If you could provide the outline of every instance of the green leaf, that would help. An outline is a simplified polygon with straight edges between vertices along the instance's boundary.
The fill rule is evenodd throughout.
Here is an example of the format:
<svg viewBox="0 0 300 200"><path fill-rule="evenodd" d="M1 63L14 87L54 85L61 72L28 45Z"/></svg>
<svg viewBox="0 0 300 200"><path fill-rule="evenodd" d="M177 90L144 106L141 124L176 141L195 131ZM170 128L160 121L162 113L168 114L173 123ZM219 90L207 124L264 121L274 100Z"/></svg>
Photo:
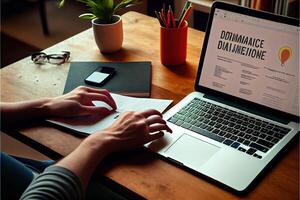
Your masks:
<svg viewBox="0 0 300 200"><path fill-rule="evenodd" d="M77 0L77 1L86 5L87 6L90 13L87 13L80 15L80 18L85 19L91 19L98 18L107 23L111 23L112 21L112 17L114 13L122 9L123 8L131 6L138 3L142 1L143 0L118 0L119 3L115 3L115 1L113 0ZM65 2L65 0L57 0L59 3L59 7L63 6Z"/></svg>
<svg viewBox="0 0 300 200"><path fill-rule="evenodd" d="M103 7L107 9L112 10L114 5L114 1L112 0L103 0Z"/></svg>
<svg viewBox="0 0 300 200"><path fill-rule="evenodd" d="M81 14L79 17L80 19L84 19L91 20L97 17L93 14L91 13L83 13L85 14Z"/></svg>
<svg viewBox="0 0 300 200"><path fill-rule="evenodd" d="M95 7L98 5L92 0L77 0L77 1L85 4L89 7Z"/></svg>
<svg viewBox="0 0 300 200"><path fill-rule="evenodd" d="M115 12L117 12L123 8L133 6L133 5L141 2L140 0L122 0L120 3L115 6L114 11Z"/></svg>
<svg viewBox="0 0 300 200"><path fill-rule="evenodd" d="M65 0L60 0L58 3L58 7L61 8L64 6L65 2Z"/></svg>
<svg viewBox="0 0 300 200"><path fill-rule="evenodd" d="M91 9L93 14L97 16L95 17L102 18L103 18L105 14L105 9L102 5L98 4L94 7L92 8Z"/></svg>

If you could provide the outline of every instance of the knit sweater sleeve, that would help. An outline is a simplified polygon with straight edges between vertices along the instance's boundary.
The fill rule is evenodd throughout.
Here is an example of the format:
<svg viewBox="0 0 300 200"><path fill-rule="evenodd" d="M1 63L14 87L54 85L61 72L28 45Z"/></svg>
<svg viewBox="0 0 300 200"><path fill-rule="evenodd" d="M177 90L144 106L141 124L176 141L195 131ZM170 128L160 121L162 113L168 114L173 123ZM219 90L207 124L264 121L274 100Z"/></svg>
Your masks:
<svg viewBox="0 0 300 200"><path fill-rule="evenodd" d="M79 200L83 199L83 188L81 183L78 177L74 173L69 170L65 168L53 165L47 168L44 172L40 174L33 180L29 186L22 195L20 199L25 200L31 199L52 200L58 200L62 199L67 200Z"/></svg>

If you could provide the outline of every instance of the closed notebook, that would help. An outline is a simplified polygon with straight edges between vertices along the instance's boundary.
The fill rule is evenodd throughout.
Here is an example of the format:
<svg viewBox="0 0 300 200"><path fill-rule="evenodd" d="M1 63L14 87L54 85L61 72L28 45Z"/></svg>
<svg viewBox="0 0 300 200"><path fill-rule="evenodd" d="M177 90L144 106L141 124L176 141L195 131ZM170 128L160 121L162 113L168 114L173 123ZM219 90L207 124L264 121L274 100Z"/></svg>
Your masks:
<svg viewBox="0 0 300 200"><path fill-rule="evenodd" d="M96 88L105 88L111 92L129 96L142 97L150 97L151 85L151 62L147 61L141 62L71 62L71 63L64 91L65 94L77 87L81 85ZM113 67L116 71L115 75L106 83L100 87L89 85L84 82L84 79L94 71L100 67Z"/></svg>

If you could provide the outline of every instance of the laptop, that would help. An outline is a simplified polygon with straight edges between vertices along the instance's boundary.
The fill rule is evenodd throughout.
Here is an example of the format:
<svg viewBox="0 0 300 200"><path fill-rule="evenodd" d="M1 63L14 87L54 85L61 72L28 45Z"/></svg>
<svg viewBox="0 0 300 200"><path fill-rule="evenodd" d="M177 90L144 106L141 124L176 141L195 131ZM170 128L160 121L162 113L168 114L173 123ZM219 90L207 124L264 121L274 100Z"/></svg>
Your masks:
<svg viewBox="0 0 300 200"><path fill-rule="evenodd" d="M195 90L164 114L164 118L173 131L173 134L165 134L164 137L147 145L151 150L176 163L208 177L238 192L245 192L256 178L277 154L294 138L299 131L299 20L221 2L215 2L212 7L208 23L195 83Z"/></svg>

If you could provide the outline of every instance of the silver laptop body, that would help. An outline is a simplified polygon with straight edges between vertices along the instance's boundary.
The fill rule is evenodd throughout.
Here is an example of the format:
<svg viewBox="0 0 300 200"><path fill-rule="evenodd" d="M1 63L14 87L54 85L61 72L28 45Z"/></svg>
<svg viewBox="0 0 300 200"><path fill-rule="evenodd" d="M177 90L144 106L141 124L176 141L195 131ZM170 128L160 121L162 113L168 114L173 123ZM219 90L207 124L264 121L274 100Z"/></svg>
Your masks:
<svg viewBox="0 0 300 200"><path fill-rule="evenodd" d="M167 134L161 139L146 145L152 150L168 159L202 174L239 192L245 191L254 180L271 161L292 139L299 131L299 21L296 20L220 2L215 2L212 7L207 29L195 85L196 91L190 94L164 114L164 118L172 130L173 134Z"/></svg>

